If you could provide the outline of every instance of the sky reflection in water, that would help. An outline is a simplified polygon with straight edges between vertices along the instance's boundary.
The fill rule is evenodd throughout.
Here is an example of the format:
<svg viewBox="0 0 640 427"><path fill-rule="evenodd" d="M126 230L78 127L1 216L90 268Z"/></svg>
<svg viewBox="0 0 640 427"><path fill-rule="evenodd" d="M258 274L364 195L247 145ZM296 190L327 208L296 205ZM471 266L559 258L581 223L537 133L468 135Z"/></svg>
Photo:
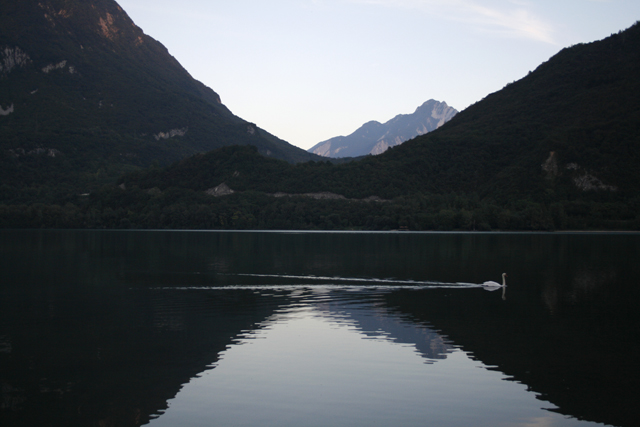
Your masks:
<svg viewBox="0 0 640 427"><path fill-rule="evenodd" d="M330 425L369 426L412 425L470 426L571 426L585 423L545 410L554 406L539 400L521 384L506 380L505 374L488 369L461 350L449 345L432 329L405 320L375 302L383 291L358 289L358 297L346 287L290 287L286 292L292 301L256 329L241 336L220 355L220 359L212 368L193 379L170 401L168 410L149 424L153 426L203 426L207 425L262 426L326 426ZM427 340L427 347L436 350L432 355L419 351L420 343L411 341ZM284 291L276 288L259 292L266 297L281 295ZM237 292L258 292L254 289L239 288Z"/></svg>

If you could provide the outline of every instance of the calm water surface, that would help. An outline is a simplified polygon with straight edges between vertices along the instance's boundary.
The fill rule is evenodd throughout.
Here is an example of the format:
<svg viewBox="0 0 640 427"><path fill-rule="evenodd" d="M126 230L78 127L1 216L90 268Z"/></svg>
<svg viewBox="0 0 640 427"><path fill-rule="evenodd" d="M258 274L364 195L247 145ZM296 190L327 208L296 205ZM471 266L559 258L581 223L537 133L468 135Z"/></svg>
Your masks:
<svg viewBox="0 0 640 427"><path fill-rule="evenodd" d="M640 234L506 234L97 231L0 231L0 426L391 426L539 426L636 425L639 371L640 329L638 304L640 293ZM500 281L501 272L508 272L507 287L488 291L477 284L489 280Z"/></svg>

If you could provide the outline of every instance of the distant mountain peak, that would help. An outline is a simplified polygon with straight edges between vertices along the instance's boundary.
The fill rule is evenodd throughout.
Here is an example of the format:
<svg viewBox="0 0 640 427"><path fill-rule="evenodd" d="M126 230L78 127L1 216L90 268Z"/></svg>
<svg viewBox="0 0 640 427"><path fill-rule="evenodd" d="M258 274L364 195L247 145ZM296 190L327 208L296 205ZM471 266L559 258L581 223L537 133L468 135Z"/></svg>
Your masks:
<svg viewBox="0 0 640 427"><path fill-rule="evenodd" d="M364 124L354 132L348 136L335 137L317 144L307 151L326 157L356 157L370 154L374 155L381 154L389 148L398 145L417 136L433 131L441 126L457 114L457 110L442 102L431 99L421 105L411 114L400 114L383 124L377 121L370 121Z"/></svg>

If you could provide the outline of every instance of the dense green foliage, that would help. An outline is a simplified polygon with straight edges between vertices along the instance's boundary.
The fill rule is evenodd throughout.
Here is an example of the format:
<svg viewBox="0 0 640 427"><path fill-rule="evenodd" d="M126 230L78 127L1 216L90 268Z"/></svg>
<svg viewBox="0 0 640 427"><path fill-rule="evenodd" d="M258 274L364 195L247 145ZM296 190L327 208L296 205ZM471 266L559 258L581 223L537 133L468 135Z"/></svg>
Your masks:
<svg viewBox="0 0 640 427"><path fill-rule="evenodd" d="M95 228L178 228L201 229L329 229L385 230L398 229L425 230L500 230L615 229L640 230L640 196L628 200L618 192L588 192L564 199L547 194L546 198L521 197L504 200L480 196L476 193L418 192L404 194L388 199L374 198L377 189L364 183L350 191L345 191L351 198L317 199L306 193L334 187L343 188L335 178L343 169L352 170L368 164L356 162L340 166L325 162L292 165L286 162L262 157L254 147L234 146L195 156L165 168L153 168L145 173L135 172L122 177L120 186L106 186L94 194L66 199L55 205L48 204L0 206L0 227ZM226 183L235 193L216 197L204 191ZM317 185L305 186L304 181L310 176Z"/></svg>
<svg viewBox="0 0 640 427"><path fill-rule="evenodd" d="M542 231L599 229L608 230L640 230L639 199L632 204L611 201L567 201L548 204L522 200L511 202L506 205L469 196L423 194L397 198L392 201L334 200L316 200L305 196L277 198L260 192L238 193L222 197L213 197L200 192L174 188L162 192L154 189L144 191L136 187L127 191L116 188L106 189L84 200L51 205L40 204L0 206L0 227L25 228L33 227L52 228L223 229L380 230L406 229L415 230L463 230L467 231L514 230Z"/></svg>

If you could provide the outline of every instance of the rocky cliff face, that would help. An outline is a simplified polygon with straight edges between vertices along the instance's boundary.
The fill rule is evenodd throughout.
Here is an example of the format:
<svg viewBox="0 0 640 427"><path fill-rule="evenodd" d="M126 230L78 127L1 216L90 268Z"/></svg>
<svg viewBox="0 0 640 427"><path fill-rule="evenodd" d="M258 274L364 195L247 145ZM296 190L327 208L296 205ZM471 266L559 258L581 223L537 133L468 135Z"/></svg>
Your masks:
<svg viewBox="0 0 640 427"><path fill-rule="evenodd" d="M416 109L413 114L399 115L383 124L376 121L372 121L365 124L349 136L343 136L335 137L317 144L307 151L326 157L355 157L370 154L374 155L381 154L389 148L398 145L417 136L425 134L438 128L457 114L457 110L449 106L444 102L429 100Z"/></svg>

